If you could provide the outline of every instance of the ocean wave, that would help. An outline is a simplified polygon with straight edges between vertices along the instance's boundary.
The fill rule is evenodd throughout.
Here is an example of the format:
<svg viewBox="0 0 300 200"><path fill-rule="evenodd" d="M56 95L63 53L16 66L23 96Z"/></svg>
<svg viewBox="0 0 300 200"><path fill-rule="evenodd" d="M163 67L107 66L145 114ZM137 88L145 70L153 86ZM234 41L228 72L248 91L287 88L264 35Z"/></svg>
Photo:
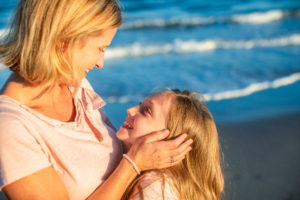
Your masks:
<svg viewBox="0 0 300 200"><path fill-rule="evenodd" d="M241 23L260 24L265 23L269 23L275 21L281 20L282 19L286 16L284 12L280 10L270 10L272 11L262 12L258 12L246 14L233 15L231 19L232 19L233 22Z"/></svg>
<svg viewBox="0 0 300 200"><path fill-rule="evenodd" d="M300 18L300 9L286 10L271 10L263 12L255 12L244 14L236 14L231 16L219 17L215 17L211 16L207 17L187 16L181 17L183 16L169 18L143 19L139 19L130 21L126 21L121 25L120 29L131 30L140 29L163 28L190 27L205 26L217 24L228 24L232 23L245 24L263 24L290 18ZM5 32L5 29L0 30L0 35Z"/></svg>
<svg viewBox="0 0 300 200"><path fill-rule="evenodd" d="M129 57L148 56L158 54L178 53L180 54L184 53L199 52L199 53L208 51L212 51L218 49L249 49L263 47L287 46L294 45L300 45L300 34L295 34L288 36L269 39L263 39L240 41L214 40L205 40L201 41L193 40L184 41L177 39L173 43L169 43L158 45L144 45L137 43L127 46L110 48L106 50L105 57L107 59L120 58Z"/></svg>
<svg viewBox="0 0 300 200"><path fill-rule="evenodd" d="M126 21L121 25L120 29L130 30L141 29L161 28L184 27L190 27L205 26L217 24L228 24L232 23L247 24L263 24L290 18L300 18L300 8L290 10L271 10L263 12L255 12L244 14L236 14L231 16L217 17L210 16L208 17L187 16L181 17L183 16L169 18L143 19L134 20L130 21ZM5 31L5 29L0 29L0 37Z"/></svg>
<svg viewBox="0 0 300 200"><path fill-rule="evenodd" d="M180 26L187 27L203 25L214 24L216 20L212 17L205 18L197 17L192 17L190 18L181 18L161 19L152 19L138 20L124 23L121 27L121 29L138 29L157 28L165 28L176 27Z"/></svg>
<svg viewBox="0 0 300 200"><path fill-rule="evenodd" d="M161 18L153 19L143 19L128 21L122 24L121 29L138 29L161 28L184 27L204 26L216 24L228 24L232 23L247 24L263 24L290 18L300 18L300 9L294 9L292 10L270 10L263 12L255 12L244 14L236 14L231 16L219 17L197 17L193 16L189 17L182 17L166 19Z"/></svg>
<svg viewBox="0 0 300 200"><path fill-rule="evenodd" d="M207 102L212 101L219 101L229 99L233 99L248 96L255 93L265 90L274 89L282 87L289 85L291 85L299 81L300 81L300 72L298 72L293 74L270 81L261 82L257 83L253 83L244 88L235 90L230 90L222 92L216 93L211 94L209 93L203 95L205 99ZM135 96L123 96L119 97L113 96L109 96L111 97L104 97L107 102L110 103L118 103L123 104L131 102L135 102L142 101L143 97L139 96L133 97Z"/></svg>
<svg viewBox="0 0 300 200"><path fill-rule="evenodd" d="M277 88L285 86L290 85L300 80L300 73L298 72L285 77L282 77L270 82L268 81L257 83L250 84L250 85L242 89L228 91L212 94L205 94L204 96L207 101L218 101L227 99L240 98L238 97L248 96L254 93L265 90Z"/></svg>
<svg viewBox="0 0 300 200"><path fill-rule="evenodd" d="M1 37L7 33L7 29L0 29L0 37Z"/></svg>

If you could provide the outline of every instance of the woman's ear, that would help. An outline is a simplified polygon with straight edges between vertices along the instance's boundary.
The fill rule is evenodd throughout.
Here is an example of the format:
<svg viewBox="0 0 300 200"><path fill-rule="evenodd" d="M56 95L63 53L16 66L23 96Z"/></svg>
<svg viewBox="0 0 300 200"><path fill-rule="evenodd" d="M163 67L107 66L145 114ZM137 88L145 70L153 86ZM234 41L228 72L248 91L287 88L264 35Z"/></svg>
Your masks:
<svg viewBox="0 0 300 200"><path fill-rule="evenodd" d="M65 40L61 40L58 44L57 47L58 49L65 59L68 59L69 55L68 56L68 51L69 41L67 39L63 39Z"/></svg>
<svg viewBox="0 0 300 200"><path fill-rule="evenodd" d="M60 45L60 49L62 53L65 53L66 48L67 49L69 41L68 43L68 40L64 39L64 40L60 42L59 47Z"/></svg>

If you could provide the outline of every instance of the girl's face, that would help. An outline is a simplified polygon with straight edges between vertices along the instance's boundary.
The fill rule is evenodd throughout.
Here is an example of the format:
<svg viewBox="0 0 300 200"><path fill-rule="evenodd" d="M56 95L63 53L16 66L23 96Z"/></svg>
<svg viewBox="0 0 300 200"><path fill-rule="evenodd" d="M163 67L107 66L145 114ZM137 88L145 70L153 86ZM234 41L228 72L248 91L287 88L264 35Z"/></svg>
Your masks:
<svg viewBox="0 0 300 200"><path fill-rule="evenodd" d="M76 70L77 68L77 73L80 79L82 79L86 76L88 71L93 69L93 67L102 68L104 63L104 52L105 48L109 46L115 34L116 34L117 28L115 28L111 29L103 30L100 35L95 36L91 36L85 39L79 41L75 43L72 49L72 53L73 59L72 61L75 66ZM66 56L66 51L65 54Z"/></svg>
<svg viewBox="0 0 300 200"><path fill-rule="evenodd" d="M172 101L172 94L165 92L161 92L147 98L140 104L130 108L127 110L128 116L123 124L120 128L117 133L117 137L124 142L127 147L129 147L140 137L155 131L166 129L166 119L168 115Z"/></svg>

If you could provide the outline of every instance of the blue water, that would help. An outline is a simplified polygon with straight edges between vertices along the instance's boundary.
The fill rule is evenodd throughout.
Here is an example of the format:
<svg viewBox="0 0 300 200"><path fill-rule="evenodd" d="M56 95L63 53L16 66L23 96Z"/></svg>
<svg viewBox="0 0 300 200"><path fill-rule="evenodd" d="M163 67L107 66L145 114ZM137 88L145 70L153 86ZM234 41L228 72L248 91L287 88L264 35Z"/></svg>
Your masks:
<svg viewBox="0 0 300 200"><path fill-rule="evenodd" d="M192 90L204 94L208 101L208 106L218 122L236 121L295 112L300 112L300 0L250 0L246 1L238 0L227 1L221 0L210 1L198 0L162 0L158 1L150 0L122 0L124 21L111 45L107 50L104 69L89 72L88 77L94 88L108 103L106 110L112 121L118 126L122 123L126 114L126 107L136 104L153 91L157 87L166 87ZM0 0L0 31L4 29L12 14L13 8L17 1L13 0ZM0 87L4 83L9 74L8 70L0 71Z"/></svg>

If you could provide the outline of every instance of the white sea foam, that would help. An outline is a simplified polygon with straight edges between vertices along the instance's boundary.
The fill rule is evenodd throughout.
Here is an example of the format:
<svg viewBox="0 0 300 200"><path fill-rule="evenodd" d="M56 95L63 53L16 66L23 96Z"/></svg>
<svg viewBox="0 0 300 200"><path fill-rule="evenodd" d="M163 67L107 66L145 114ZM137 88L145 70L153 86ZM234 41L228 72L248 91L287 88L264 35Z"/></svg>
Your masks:
<svg viewBox="0 0 300 200"><path fill-rule="evenodd" d="M0 38L6 34L7 33L7 29L0 29Z"/></svg>
<svg viewBox="0 0 300 200"><path fill-rule="evenodd" d="M244 88L235 90L231 90L212 94L204 94L204 97L206 101L218 101L222 100L238 98L250 95L264 90L273 89L293 84L294 83L300 81L300 72L298 72L287 76L276 79L272 81L268 81L250 84L250 85ZM115 102L123 104L126 103L133 101L140 101L141 99L140 97L136 99L134 99L134 97L129 98L131 97L126 96L120 97L111 96L105 99L110 103L115 103Z"/></svg>
<svg viewBox="0 0 300 200"><path fill-rule="evenodd" d="M5 65L1 63L0 64L0 70L6 69Z"/></svg>
<svg viewBox="0 0 300 200"><path fill-rule="evenodd" d="M105 57L107 59L119 58L128 57L149 56L157 54L161 54L176 53L180 54L183 53L200 52L212 51L218 49L248 49L262 47L288 46L293 45L300 45L300 34L295 34L288 36L269 39L263 39L239 41L215 40L205 40L201 41L193 40L189 40L185 41L181 40L176 40L172 43L168 43L159 45L148 45L148 46L137 43L127 46L111 48L107 49Z"/></svg>
<svg viewBox="0 0 300 200"><path fill-rule="evenodd" d="M239 48L250 49L256 47L269 47L280 46L299 45L300 43L300 34L293 34L293 35L286 37L282 37L270 39L248 40L250 41L220 41L218 46L221 48L231 49L235 48Z"/></svg>
<svg viewBox="0 0 300 200"><path fill-rule="evenodd" d="M275 80L270 82L268 81L258 83L254 83L242 89L234 90L227 91L213 94L205 94L204 96L207 101L212 101L210 100L217 101L227 99L240 98L238 97L248 96L254 93L265 90L270 89L277 88L285 86L290 85L298 81L300 81L300 73L295 73L288 76L279 78Z"/></svg>
<svg viewBox="0 0 300 200"><path fill-rule="evenodd" d="M196 26L202 26L209 25L217 23L228 23L251 24L264 24L269 23L287 18L298 18L300 11L298 8L297 10L271 10L263 12L255 12L244 14L236 14L231 16L221 17L212 17L214 16L206 17L197 17L193 16L184 18L176 18L166 19L162 18L150 19L143 19L128 21L122 24L121 29L132 29L155 28L165 28L179 26L185 27Z"/></svg>
<svg viewBox="0 0 300 200"><path fill-rule="evenodd" d="M121 29L132 29L151 28L159 28L177 26L193 26L202 25L213 24L216 20L212 17L204 18L198 17L193 17L189 18L181 18L161 19L151 19L137 20L129 22L125 22L121 27Z"/></svg>
<svg viewBox="0 0 300 200"><path fill-rule="evenodd" d="M6 33L6 29L0 29L0 40L2 36ZM0 70L5 69L5 67L1 62L0 65Z"/></svg>
<svg viewBox="0 0 300 200"><path fill-rule="evenodd" d="M284 12L280 10L269 10L271 11L263 12L258 12L246 14L243 14L233 15L231 19L232 19L232 21L239 23L243 23L258 24L269 23L275 21L277 21L283 18L284 18Z"/></svg>

